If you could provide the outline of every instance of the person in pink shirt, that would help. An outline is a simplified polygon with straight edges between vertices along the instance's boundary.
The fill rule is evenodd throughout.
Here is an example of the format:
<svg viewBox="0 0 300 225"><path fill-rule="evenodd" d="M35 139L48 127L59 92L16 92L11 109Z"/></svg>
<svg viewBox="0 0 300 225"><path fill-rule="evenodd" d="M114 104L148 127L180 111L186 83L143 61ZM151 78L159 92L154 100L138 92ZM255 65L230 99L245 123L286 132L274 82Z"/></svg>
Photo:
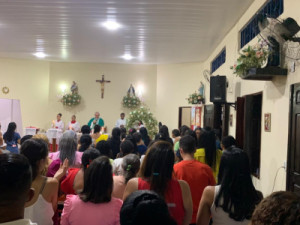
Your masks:
<svg viewBox="0 0 300 225"><path fill-rule="evenodd" d="M122 200L112 197L113 184L112 167L110 163L109 158L105 156L101 156L93 161L86 170L84 176L84 190L78 195L67 195L61 219L61 225L81 225L85 224L92 225L120 225L120 211L123 203Z"/></svg>

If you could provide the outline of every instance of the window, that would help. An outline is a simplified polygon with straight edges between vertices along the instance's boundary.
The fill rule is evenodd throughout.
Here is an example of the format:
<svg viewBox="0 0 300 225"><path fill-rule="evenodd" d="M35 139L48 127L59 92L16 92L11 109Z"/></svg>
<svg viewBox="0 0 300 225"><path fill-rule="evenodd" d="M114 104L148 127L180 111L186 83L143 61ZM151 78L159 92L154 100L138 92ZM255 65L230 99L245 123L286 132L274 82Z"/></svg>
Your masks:
<svg viewBox="0 0 300 225"><path fill-rule="evenodd" d="M258 25L259 17L263 16L264 17L268 16L269 17L276 18L282 14L284 9L284 3L283 5L284 0L269 0L263 7L260 11L257 12L257 13L240 32L240 42L241 40L240 47L242 48L247 44L255 37L259 34L259 30Z"/></svg>
<svg viewBox="0 0 300 225"><path fill-rule="evenodd" d="M225 63L226 59L226 48L224 48L219 54L211 63L211 73L215 72L221 65Z"/></svg>

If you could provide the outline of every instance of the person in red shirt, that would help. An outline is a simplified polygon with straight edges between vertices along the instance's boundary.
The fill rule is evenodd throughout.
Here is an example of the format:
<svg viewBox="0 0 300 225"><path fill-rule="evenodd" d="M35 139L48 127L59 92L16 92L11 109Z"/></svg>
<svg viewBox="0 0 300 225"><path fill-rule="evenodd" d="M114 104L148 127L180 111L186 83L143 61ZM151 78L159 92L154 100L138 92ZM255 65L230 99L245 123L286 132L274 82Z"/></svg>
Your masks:
<svg viewBox="0 0 300 225"><path fill-rule="evenodd" d="M209 166L198 161L194 159L194 154L196 150L196 142L194 138L190 135L186 135L180 139L179 143L180 149L179 148L180 154L183 159L182 161L174 165L174 174L177 179L186 181L189 184L192 196L193 204L193 214L191 224L196 224L196 219L199 203L201 199L203 191L206 186L213 186L216 184L213 175L212 170Z"/></svg>

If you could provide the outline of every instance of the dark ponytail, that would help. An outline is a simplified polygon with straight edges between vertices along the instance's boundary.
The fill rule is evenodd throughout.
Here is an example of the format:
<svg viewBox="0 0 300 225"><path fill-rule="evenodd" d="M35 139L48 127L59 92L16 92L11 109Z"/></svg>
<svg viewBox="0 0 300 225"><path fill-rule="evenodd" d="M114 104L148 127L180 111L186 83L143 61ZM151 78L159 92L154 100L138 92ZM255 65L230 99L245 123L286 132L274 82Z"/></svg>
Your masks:
<svg viewBox="0 0 300 225"><path fill-rule="evenodd" d="M125 183L126 185L128 181L134 177L135 177L138 172L140 168L140 161L139 157L135 154L127 154L123 159L122 166L123 170L123 174L125 178Z"/></svg>

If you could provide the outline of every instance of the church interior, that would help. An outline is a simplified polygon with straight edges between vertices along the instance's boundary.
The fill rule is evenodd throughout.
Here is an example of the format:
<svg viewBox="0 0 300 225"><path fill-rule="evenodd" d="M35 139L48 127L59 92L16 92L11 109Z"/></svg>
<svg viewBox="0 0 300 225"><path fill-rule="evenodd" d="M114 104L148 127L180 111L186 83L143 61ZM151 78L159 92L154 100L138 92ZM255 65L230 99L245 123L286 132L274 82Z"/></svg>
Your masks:
<svg viewBox="0 0 300 225"><path fill-rule="evenodd" d="M42 0L0 1L0 114L1 132L5 133L9 122L6 117L7 113L17 120L18 132L24 135L27 127L37 127L42 132L47 132L59 112L66 126L74 114L80 125L85 125L98 111L105 122L105 132L110 134L123 111L127 121L137 109L124 106L124 96L132 92L131 85L144 108L155 118L156 122L168 126L170 132L182 125L203 127L208 126L219 130L221 136L232 135L240 146L249 152L254 151L256 165L252 172L252 180L255 188L267 196L275 191L292 191L300 195L300 154L297 129L298 123L297 105L300 101L298 94L300 86L300 27L299 0L154 0L150 1L144 0L103 1L61 0L46 1ZM81 95L78 104L68 103L64 96L74 94L71 88L74 81L76 85L75 94ZM201 101L190 102L189 98L193 93L201 95ZM244 61L252 52L257 64L253 66L252 62ZM289 38L285 32L289 32L293 24L297 29ZM191 114L195 108L199 109L196 122ZM282 29L276 27L287 25L287 18L294 20ZM247 62L251 64L249 68L243 69ZM223 82L219 83L218 76L223 77ZM259 53L255 47L259 47ZM6 102L13 100L11 104Z"/></svg>

